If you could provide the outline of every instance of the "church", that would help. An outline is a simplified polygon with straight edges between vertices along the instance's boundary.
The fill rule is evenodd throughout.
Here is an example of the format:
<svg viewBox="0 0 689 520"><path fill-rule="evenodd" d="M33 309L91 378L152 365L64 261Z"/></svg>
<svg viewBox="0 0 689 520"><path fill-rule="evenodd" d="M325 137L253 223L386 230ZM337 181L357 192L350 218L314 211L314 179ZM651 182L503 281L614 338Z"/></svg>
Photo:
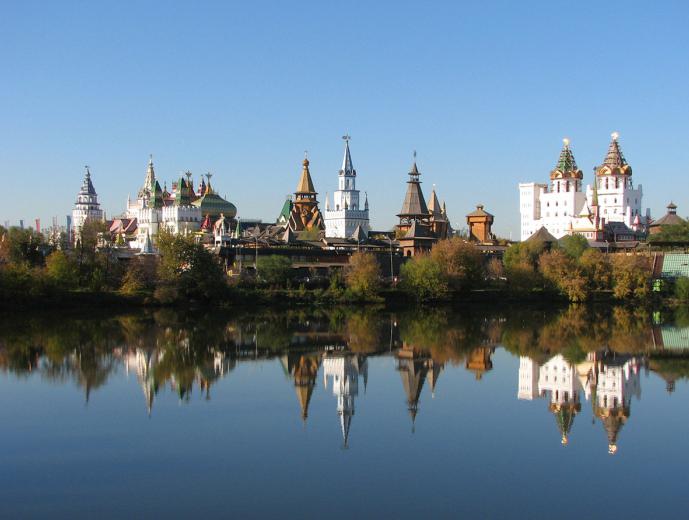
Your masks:
<svg viewBox="0 0 689 520"><path fill-rule="evenodd" d="M564 144L555 168L550 172L550 184L533 183L520 183L521 240L526 240L544 226L550 234L559 239L566 235L581 234L592 242L602 241L607 227L614 226L617 234L639 235L645 233L650 217L649 209L642 215L642 186L633 184L632 170L621 150L617 133L613 133L603 164L595 168L594 182L583 190L583 173L578 167L568 139L563 140Z"/></svg>

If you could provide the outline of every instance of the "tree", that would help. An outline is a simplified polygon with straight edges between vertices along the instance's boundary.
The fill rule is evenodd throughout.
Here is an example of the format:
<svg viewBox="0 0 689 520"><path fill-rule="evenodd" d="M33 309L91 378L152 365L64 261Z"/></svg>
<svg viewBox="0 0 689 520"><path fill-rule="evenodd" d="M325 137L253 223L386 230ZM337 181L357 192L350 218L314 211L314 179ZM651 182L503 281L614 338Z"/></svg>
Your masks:
<svg viewBox="0 0 689 520"><path fill-rule="evenodd" d="M685 243L689 242L689 221L679 224L661 226L660 232L649 235L648 240L650 242L676 242Z"/></svg>
<svg viewBox="0 0 689 520"><path fill-rule="evenodd" d="M273 287L284 286L293 278L293 272L291 260L287 256L275 255L269 255L271 256L259 257L257 264L257 276L263 281L265 281L268 285Z"/></svg>
<svg viewBox="0 0 689 520"><path fill-rule="evenodd" d="M645 296L650 292L651 270L649 259L643 256L635 255L618 254L613 257L612 267L613 292L615 297L619 299L634 298L641 298Z"/></svg>
<svg viewBox="0 0 689 520"><path fill-rule="evenodd" d="M605 255L595 248L590 248L585 250L579 259L579 263L588 281L591 290L609 290L612 286L612 271L608 256Z"/></svg>
<svg viewBox="0 0 689 520"><path fill-rule="evenodd" d="M689 302L689 277L680 277L676 279L675 288L675 294L676 298L684 302Z"/></svg>
<svg viewBox="0 0 689 520"><path fill-rule="evenodd" d="M161 231L156 239L161 258L158 268L158 275L163 286L158 294L163 295L166 302L179 298L207 300L223 296L227 287L224 272L217 258L204 248L201 244L197 244L192 237L172 234L166 231Z"/></svg>
<svg viewBox="0 0 689 520"><path fill-rule="evenodd" d="M154 289L157 281L157 258L150 256L139 256L130 260L124 275L120 289L124 294L133 294L145 291L150 291Z"/></svg>
<svg viewBox="0 0 689 520"><path fill-rule="evenodd" d="M406 262L401 268L402 287L407 291L414 295L417 299L422 301L427 300L440 299L446 297L448 293L448 283L438 262L428 255L419 255Z"/></svg>
<svg viewBox="0 0 689 520"><path fill-rule="evenodd" d="M345 273L346 285L350 292L359 297L369 297L374 295L380 286L381 278L380 268L376 259L372 254L363 252L356 252L351 257Z"/></svg>
<svg viewBox="0 0 689 520"><path fill-rule="evenodd" d="M30 228L10 227L3 236L2 240L7 242L2 248L6 257L7 262L16 264L25 263L31 266L42 265L44 260L43 254L44 248L44 238L42 234L36 232Z"/></svg>
<svg viewBox="0 0 689 520"><path fill-rule="evenodd" d="M506 251L504 257L505 275L510 286L515 289L522 291L528 291L534 288L542 285L542 278L538 270L539 258L541 254L545 249L545 244L541 242L522 242L510 246Z"/></svg>
<svg viewBox="0 0 689 520"><path fill-rule="evenodd" d="M573 235L568 235L562 238L559 242L560 247L562 248L567 255L576 260L578 260L589 247L588 240L583 236L579 234L575 234Z"/></svg>
<svg viewBox="0 0 689 520"><path fill-rule="evenodd" d="M68 288L75 288L78 284L78 267L75 261L63 251L58 250L51 253L46 259L46 270L48 277L54 281L59 287Z"/></svg>
<svg viewBox="0 0 689 520"><path fill-rule="evenodd" d="M457 291L471 289L481 284L484 278L483 263L483 256L476 246L456 237L450 239L439 241L431 251L431 258L438 263L451 289Z"/></svg>
<svg viewBox="0 0 689 520"><path fill-rule="evenodd" d="M556 249L542 254L540 258L540 269L544 278L550 285L568 298L571 302L580 302L588 298L587 285L587 281L582 271L577 265L573 259L562 250Z"/></svg>

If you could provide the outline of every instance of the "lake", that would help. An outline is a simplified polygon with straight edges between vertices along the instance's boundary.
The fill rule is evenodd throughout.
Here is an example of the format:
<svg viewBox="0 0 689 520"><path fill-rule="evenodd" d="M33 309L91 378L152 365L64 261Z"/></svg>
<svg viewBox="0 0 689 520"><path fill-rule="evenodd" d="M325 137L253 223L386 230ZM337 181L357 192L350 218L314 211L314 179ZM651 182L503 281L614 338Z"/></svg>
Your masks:
<svg viewBox="0 0 689 520"><path fill-rule="evenodd" d="M587 518L684 516L689 500L685 489L689 455L689 319L688 310L656 311L634 308L571 307L559 309L502 306L496 309L424 308L395 311L372 308L341 308L321 310L141 311L137 315L71 312L6 315L0 318L0 510L2 518L35 517L79 518L204 516L334 518L371 517Z"/></svg>

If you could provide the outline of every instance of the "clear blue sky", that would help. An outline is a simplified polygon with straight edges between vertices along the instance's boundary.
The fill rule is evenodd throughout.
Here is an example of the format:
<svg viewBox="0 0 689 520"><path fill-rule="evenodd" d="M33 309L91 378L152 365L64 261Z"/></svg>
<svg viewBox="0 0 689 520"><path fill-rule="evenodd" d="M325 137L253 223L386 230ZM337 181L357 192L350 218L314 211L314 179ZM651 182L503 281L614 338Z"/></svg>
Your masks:
<svg viewBox="0 0 689 520"><path fill-rule="evenodd" d="M170 181L188 168L196 175L212 170L215 188L238 206L240 217L274 220L286 195L296 188L304 150L308 150L317 191L333 193L342 154L341 136L348 131L360 189L368 191L374 228L390 228L402 203L412 152L415 148L427 195L435 182L454 224L481 201L496 217L496 231L506 236L518 234L518 182L545 181L557 158L563 137L568 136L588 184L593 166L602 162L612 130L620 132L620 143L645 193L644 203L658 217L673 198L683 216L689 213L689 2L560 2L552 0L541 2L261 2L47 2L20 1L0 3L0 175L5 193L0 222L61 217L69 213L82 179L84 163L91 166L94 183L109 217L123 211L128 192L134 195L143 181L149 152L153 154L159 178Z"/></svg>

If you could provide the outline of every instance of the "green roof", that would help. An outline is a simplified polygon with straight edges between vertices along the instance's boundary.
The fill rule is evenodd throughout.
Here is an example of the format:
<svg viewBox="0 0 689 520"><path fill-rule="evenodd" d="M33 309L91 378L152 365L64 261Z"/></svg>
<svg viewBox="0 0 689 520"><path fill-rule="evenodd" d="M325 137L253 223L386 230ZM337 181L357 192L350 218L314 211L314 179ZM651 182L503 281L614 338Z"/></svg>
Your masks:
<svg viewBox="0 0 689 520"><path fill-rule="evenodd" d="M674 278L682 276L689 277L689 254L673 253L665 254L663 260L663 265L661 273L661 277L666 278Z"/></svg>
<svg viewBox="0 0 689 520"><path fill-rule="evenodd" d="M661 332L664 348L674 350L689 350L689 327L680 328L673 326L661 326Z"/></svg>

